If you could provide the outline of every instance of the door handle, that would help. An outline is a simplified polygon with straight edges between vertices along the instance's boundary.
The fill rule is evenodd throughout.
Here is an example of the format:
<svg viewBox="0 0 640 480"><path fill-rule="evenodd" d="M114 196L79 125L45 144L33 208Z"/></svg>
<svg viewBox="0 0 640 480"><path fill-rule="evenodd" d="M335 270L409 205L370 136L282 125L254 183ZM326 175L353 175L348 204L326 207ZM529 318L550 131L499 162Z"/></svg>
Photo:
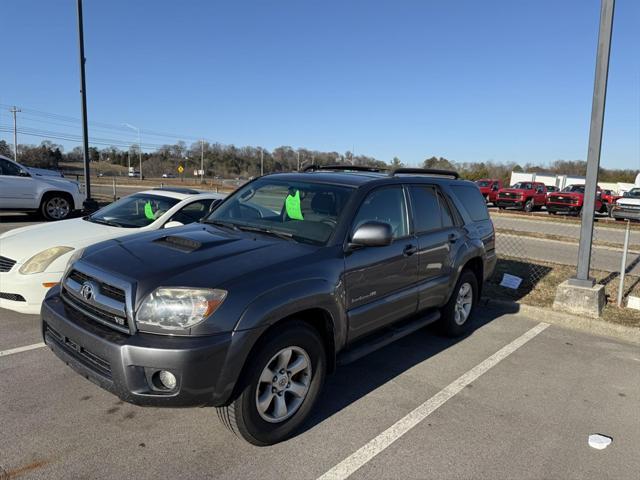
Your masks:
<svg viewBox="0 0 640 480"><path fill-rule="evenodd" d="M414 245L410 244L404 247L403 254L405 256L410 256L414 254L418 251L417 247Z"/></svg>
<svg viewBox="0 0 640 480"><path fill-rule="evenodd" d="M448 239L450 243L455 243L460 237L461 236L457 233L451 233L448 235Z"/></svg>

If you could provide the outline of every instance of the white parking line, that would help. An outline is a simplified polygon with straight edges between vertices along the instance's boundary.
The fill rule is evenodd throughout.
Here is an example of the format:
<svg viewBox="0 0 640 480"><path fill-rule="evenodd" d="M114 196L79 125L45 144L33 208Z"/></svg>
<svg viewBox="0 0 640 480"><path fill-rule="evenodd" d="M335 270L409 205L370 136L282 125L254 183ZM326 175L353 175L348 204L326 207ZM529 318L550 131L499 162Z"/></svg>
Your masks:
<svg viewBox="0 0 640 480"><path fill-rule="evenodd" d="M379 454L467 386L547 328L550 324L540 323L461 376L369 442L351 455L321 476L317 480L343 480L347 478Z"/></svg>
<svg viewBox="0 0 640 480"><path fill-rule="evenodd" d="M0 351L0 357L6 356L19 353L36 349L41 348L46 346L45 343L38 343L30 345L15 348L6 350Z"/></svg>

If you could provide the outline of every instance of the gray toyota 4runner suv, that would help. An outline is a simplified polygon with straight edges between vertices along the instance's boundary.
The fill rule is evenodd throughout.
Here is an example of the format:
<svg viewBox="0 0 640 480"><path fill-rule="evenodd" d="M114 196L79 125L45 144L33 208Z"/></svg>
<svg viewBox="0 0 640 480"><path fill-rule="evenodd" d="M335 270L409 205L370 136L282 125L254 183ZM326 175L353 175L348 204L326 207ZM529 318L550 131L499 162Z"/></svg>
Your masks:
<svg viewBox="0 0 640 480"><path fill-rule="evenodd" d="M217 406L221 421L232 431L255 445L270 445L291 436L310 413L320 393L326 373L437 320L446 335L462 335L469 330L473 310L479 298L483 281L491 275L496 262L494 229L483 198L475 183L459 180L455 172L402 168L387 172L366 168L334 166L260 177L238 189L200 223L98 243L79 252L70 261L60 286L51 289L42 306L42 335L55 354L82 375L127 402L153 406Z"/></svg>

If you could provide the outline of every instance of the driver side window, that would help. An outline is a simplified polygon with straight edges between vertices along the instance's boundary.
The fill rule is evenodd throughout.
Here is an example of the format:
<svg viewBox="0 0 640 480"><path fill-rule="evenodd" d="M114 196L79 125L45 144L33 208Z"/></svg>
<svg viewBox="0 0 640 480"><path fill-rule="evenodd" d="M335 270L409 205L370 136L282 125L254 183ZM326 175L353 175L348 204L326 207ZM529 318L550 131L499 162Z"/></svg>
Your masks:
<svg viewBox="0 0 640 480"><path fill-rule="evenodd" d="M387 223L391 226L394 239L401 238L409 234L407 215L407 209L404 194L401 187L385 187L373 191L366 197L359 209L354 220L352 232L356 230L359 226L369 221L375 221Z"/></svg>
<svg viewBox="0 0 640 480"><path fill-rule="evenodd" d="M7 176L20 176L21 169L16 165L6 160L0 158L0 175Z"/></svg>

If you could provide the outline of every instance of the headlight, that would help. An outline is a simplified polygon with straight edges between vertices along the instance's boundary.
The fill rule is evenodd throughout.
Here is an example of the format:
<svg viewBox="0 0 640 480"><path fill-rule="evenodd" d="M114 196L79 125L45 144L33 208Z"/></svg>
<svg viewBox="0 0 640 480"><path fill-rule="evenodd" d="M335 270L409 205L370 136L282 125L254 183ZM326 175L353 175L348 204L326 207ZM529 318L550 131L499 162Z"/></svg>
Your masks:
<svg viewBox="0 0 640 480"><path fill-rule="evenodd" d="M30 274L41 273L54 261L61 256L73 250L73 247L61 246L56 246L43 251L33 256L22 265L19 270L19 273L26 275Z"/></svg>
<svg viewBox="0 0 640 480"><path fill-rule="evenodd" d="M193 327L215 312L225 299L227 292L223 290L213 289L173 287L159 287L145 298L141 305L136 317L137 326L140 330L153 331L163 330L172 331L181 331Z"/></svg>

